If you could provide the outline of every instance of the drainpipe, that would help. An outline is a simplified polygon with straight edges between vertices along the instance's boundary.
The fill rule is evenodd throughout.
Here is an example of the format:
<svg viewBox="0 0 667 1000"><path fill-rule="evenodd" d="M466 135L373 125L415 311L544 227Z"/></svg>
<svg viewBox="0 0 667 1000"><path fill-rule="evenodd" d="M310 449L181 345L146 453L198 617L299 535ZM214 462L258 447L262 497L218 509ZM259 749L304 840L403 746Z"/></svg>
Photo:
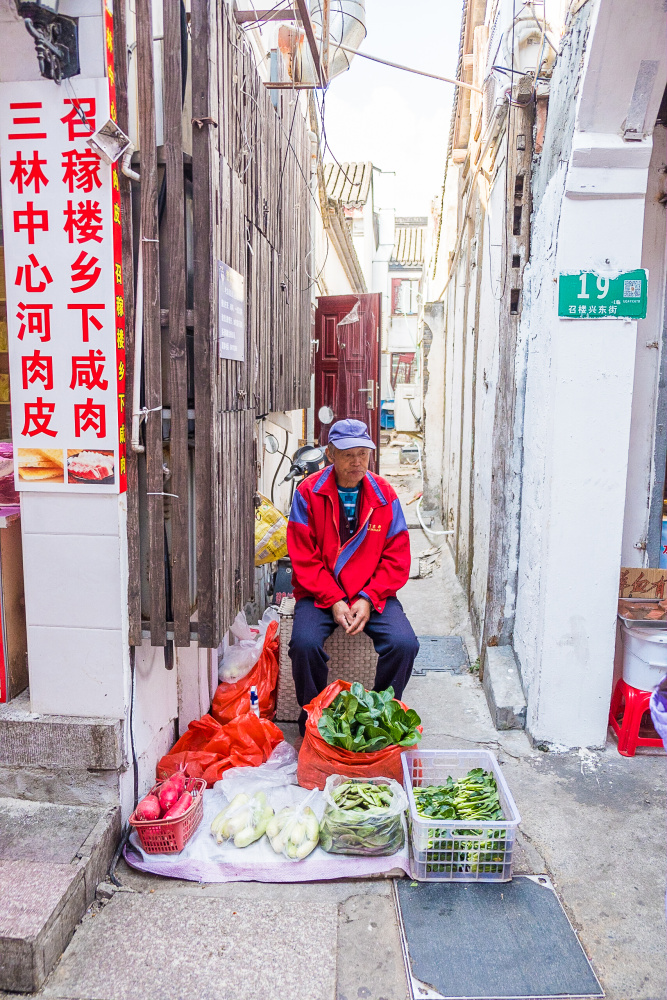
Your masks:
<svg viewBox="0 0 667 1000"><path fill-rule="evenodd" d="M140 233L138 255L135 310L134 349L134 366L131 435L131 449L137 453L142 453L146 450L140 442L140 426L142 415L140 408L142 349L143 351L143 261L141 231Z"/></svg>

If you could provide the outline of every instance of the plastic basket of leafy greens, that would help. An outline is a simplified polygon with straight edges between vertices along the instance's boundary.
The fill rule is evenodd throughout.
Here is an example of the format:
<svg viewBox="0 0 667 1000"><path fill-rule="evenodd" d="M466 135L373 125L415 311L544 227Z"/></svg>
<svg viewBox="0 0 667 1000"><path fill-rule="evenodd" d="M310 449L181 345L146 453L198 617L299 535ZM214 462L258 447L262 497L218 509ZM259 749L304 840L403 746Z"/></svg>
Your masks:
<svg viewBox="0 0 667 1000"><path fill-rule="evenodd" d="M368 691L358 682L351 684L338 680L331 684L305 707L308 714L305 737L300 751L297 775L299 784L305 788L322 787L332 773L365 779L369 777L389 777L401 783L402 778L400 755L403 749L416 746L421 736L421 720L417 713L395 698L391 687L381 692Z"/></svg>
<svg viewBox="0 0 667 1000"><path fill-rule="evenodd" d="M403 814L409 804L403 788L394 780L379 777L362 780L339 775L332 775L327 779L324 791L325 809L320 828L320 846L329 853L368 856L392 856L404 846Z"/></svg>
<svg viewBox="0 0 667 1000"><path fill-rule="evenodd" d="M412 850L411 875L419 880L473 881L507 881L511 878L514 847L520 816L496 759L489 751L439 751L419 750L402 754L405 787L409 800Z"/></svg>

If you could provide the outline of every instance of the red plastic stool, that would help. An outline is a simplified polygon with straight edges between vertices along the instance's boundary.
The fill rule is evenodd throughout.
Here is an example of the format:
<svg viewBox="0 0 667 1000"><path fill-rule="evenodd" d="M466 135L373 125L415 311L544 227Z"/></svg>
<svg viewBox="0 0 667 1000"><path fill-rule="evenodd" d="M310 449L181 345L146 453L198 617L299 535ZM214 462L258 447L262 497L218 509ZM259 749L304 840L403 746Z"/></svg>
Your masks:
<svg viewBox="0 0 667 1000"><path fill-rule="evenodd" d="M639 732L643 715L649 710L651 691L644 691L630 686L623 679L619 679L614 690L610 706L609 723L618 737L618 751L622 756L634 757L637 746L663 747L662 740L658 737L640 737Z"/></svg>

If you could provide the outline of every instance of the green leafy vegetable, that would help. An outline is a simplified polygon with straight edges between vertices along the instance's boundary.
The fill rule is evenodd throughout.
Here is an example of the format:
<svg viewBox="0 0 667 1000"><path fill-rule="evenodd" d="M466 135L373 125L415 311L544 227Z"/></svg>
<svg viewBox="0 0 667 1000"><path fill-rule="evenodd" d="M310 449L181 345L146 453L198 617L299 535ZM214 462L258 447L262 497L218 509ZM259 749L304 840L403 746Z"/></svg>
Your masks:
<svg viewBox="0 0 667 1000"><path fill-rule="evenodd" d="M477 767L456 782L450 775L444 785L415 787L413 791L418 814L425 818L442 821L468 820L485 822L502 821L504 817L494 775ZM427 871L431 873L502 873L505 858L506 830L429 828Z"/></svg>
<svg viewBox="0 0 667 1000"><path fill-rule="evenodd" d="M465 777L455 781L449 776L444 786L422 786L413 789L417 811L420 816L442 820L459 819L469 819L481 821L494 821L503 819L495 778L492 773L477 768L470 771Z"/></svg>
<svg viewBox="0 0 667 1000"><path fill-rule="evenodd" d="M318 724L318 730L323 739L331 745L355 752L367 752L380 750L392 745L412 747L420 740L421 734L418 730L421 720L417 712L412 709L406 711L394 698L394 691L391 686L383 692L366 691L361 683L355 681L349 691L340 692L329 707L324 709Z"/></svg>

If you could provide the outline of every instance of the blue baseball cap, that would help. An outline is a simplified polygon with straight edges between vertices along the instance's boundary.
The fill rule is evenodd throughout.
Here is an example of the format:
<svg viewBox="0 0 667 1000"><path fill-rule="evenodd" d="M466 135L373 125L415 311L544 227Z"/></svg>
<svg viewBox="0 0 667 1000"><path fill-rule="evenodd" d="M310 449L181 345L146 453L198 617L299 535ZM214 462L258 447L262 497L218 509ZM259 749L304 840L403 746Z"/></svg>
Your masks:
<svg viewBox="0 0 667 1000"><path fill-rule="evenodd" d="M360 447L375 450L376 446L369 435L367 425L361 421L349 418L340 420L333 424L329 432L328 443L341 450L345 450Z"/></svg>

